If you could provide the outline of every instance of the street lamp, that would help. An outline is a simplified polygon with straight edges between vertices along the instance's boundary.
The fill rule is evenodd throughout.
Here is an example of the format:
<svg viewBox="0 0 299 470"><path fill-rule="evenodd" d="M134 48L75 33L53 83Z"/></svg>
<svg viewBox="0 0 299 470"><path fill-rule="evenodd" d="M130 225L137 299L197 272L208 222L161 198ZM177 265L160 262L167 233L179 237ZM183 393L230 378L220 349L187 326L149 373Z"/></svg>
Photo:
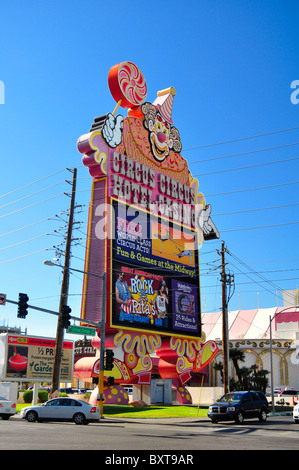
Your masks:
<svg viewBox="0 0 299 470"><path fill-rule="evenodd" d="M90 321L84 322L97 327L100 331L101 342L100 343L100 359L99 370L98 393L98 399L100 410L100 414L102 418L103 414L104 392L104 365L105 343L105 333L106 311L106 272L102 276L84 271L73 268L63 266L48 260L43 263L48 266L56 266L61 268L64 270L70 270L78 272L84 274L93 276L99 278L103 280L103 284L102 305L102 319L101 323L97 323ZM59 362L62 358L57 358Z"/></svg>
<svg viewBox="0 0 299 470"><path fill-rule="evenodd" d="M271 380L271 388L272 408L272 412L275 412L274 395L274 389L273 370L273 353L272 346L273 348L272 341L272 321L280 314L288 310L293 309L298 309L299 307L297 304L296 306L288 307L280 311L275 313L271 319L271 314L269 317L270 340L270 360Z"/></svg>

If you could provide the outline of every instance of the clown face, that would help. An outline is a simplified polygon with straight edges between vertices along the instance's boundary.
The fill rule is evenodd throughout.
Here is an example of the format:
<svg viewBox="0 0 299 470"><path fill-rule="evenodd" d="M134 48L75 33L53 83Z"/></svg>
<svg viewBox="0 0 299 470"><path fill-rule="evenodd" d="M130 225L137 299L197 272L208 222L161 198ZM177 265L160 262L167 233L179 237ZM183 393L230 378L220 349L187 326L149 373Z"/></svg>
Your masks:
<svg viewBox="0 0 299 470"><path fill-rule="evenodd" d="M149 139L151 147L152 152L156 160L162 162L168 155L170 150L173 146L173 141L170 137L170 126L162 117L159 113L157 113L154 122L151 118L149 121Z"/></svg>

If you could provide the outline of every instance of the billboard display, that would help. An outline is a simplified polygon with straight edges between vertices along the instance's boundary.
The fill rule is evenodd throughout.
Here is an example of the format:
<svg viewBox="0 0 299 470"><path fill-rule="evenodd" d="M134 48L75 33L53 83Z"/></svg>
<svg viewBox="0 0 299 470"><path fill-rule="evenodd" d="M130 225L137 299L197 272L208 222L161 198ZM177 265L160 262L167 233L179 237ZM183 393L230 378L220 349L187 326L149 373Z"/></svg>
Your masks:
<svg viewBox="0 0 299 470"><path fill-rule="evenodd" d="M200 313L198 247L197 232L191 229L154 215L150 212L113 200L112 204L114 233L112 246L111 269L113 279L112 284L112 326L149 330L167 333L189 335L201 335L200 320Z"/></svg>
<svg viewBox="0 0 299 470"><path fill-rule="evenodd" d="M35 382L50 382L52 378L54 362L55 348L55 339L20 335L0 334L0 359L1 363L0 378L12 381L15 380L21 380ZM61 364L61 382L68 382L72 381L73 371L74 341L64 341L63 346L63 354Z"/></svg>

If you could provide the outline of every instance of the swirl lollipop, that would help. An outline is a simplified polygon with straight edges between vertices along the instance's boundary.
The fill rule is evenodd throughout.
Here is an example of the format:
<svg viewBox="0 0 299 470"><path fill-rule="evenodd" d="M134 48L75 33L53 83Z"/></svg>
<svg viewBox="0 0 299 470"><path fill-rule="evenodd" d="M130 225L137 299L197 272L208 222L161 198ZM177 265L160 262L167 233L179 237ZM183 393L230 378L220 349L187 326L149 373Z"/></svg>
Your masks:
<svg viewBox="0 0 299 470"><path fill-rule="evenodd" d="M110 91L117 104L117 106L112 114L114 114L120 105L124 108L130 108L139 106L145 101L147 93L147 86L143 75L137 66L131 62L123 62L116 65L111 68L108 75L108 83Z"/></svg>

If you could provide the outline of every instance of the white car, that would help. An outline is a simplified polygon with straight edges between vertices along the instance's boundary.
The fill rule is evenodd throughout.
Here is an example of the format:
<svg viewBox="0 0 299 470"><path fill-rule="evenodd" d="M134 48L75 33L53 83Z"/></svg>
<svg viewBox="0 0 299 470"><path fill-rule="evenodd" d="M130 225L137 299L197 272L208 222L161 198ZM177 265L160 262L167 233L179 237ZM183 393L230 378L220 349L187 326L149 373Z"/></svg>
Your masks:
<svg viewBox="0 0 299 470"><path fill-rule="evenodd" d="M298 423L299 421L299 403L298 403L294 406L293 411L293 418L296 423Z"/></svg>
<svg viewBox="0 0 299 470"><path fill-rule="evenodd" d="M73 421L77 424L87 424L92 421L94 422L98 422L100 418L100 409L98 406L90 405L81 400L65 397L61 397L59 398L55 398L48 401L41 405L26 407L22 409L20 414L21 418L25 419L29 422L33 422L43 420L60 421L58 420L67 421Z"/></svg>
<svg viewBox="0 0 299 470"><path fill-rule="evenodd" d="M3 397L0 397L0 417L2 417L2 419L7 420L16 413L16 403L15 403L12 401L10 401Z"/></svg>

